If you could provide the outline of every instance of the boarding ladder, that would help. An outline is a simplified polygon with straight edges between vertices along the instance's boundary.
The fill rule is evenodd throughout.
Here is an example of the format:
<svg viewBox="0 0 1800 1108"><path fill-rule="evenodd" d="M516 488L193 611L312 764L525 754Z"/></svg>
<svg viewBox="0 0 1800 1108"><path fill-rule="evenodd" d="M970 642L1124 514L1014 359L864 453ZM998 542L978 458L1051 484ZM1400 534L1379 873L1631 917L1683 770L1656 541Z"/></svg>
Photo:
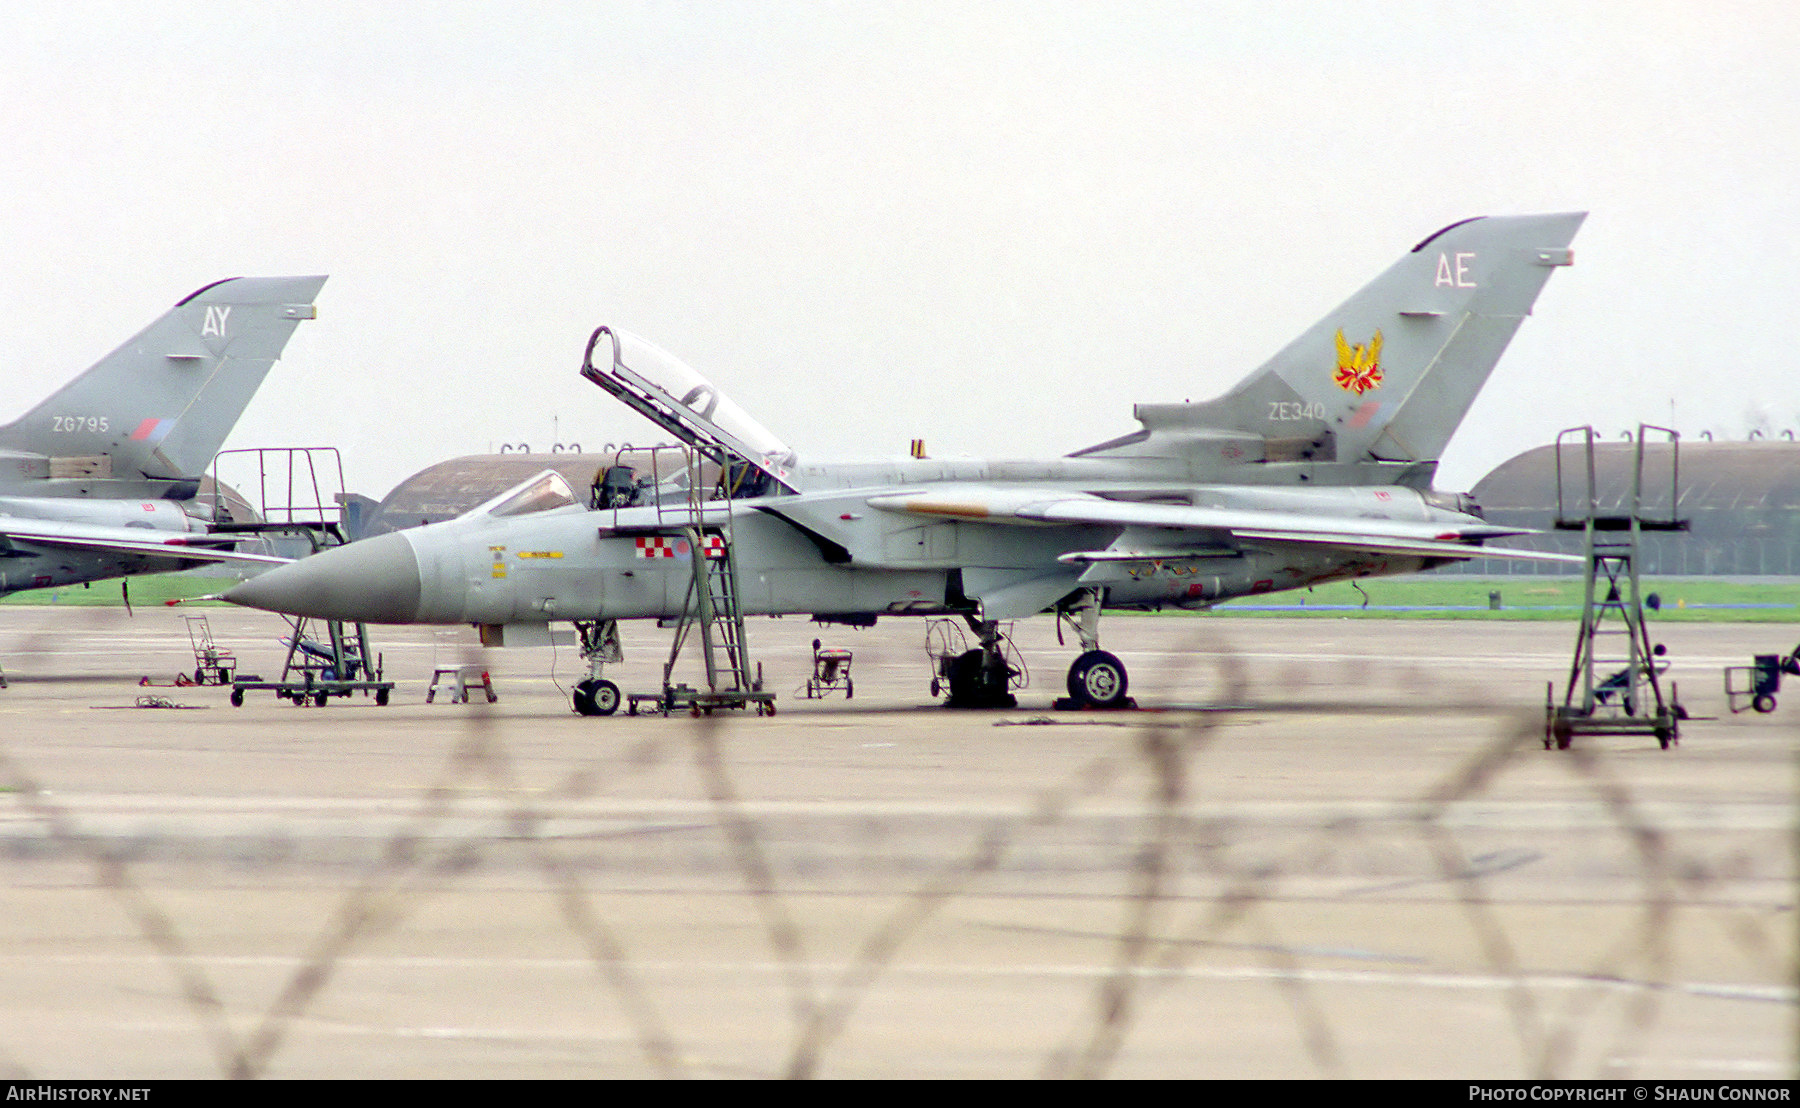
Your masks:
<svg viewBox="0 0 1800 1108"><path fill-rule="evenodd" d="M763 478L781 480L742 441L625 364L617 335L603 326L590 337L581 373L680 440L685 474L685 498L673 503L658 495L654 503L658 530L686 540L693 572L664 669L661 696L629 695L633 710L644 700L655 700L663 714L685 708L694 714L710 714L714 709L756 707L758 714L775 714L774 694L763 691L759 668L750 661L736 569L731 500L751 481ZM682 651L696 629L706 680L704 691L675 683L674 673ZM609 339L610 366L595 366L593 354ZM659 447L652 450L653 487L660 484Z"/></svg>
<svg viewBox="0 0 1800 1108"><path fill-rule="evenodd" d="M1545 746L1567 749L1577 734L1653 734L1665 749L1679 741L1679 720L1685 717L1672 683L1666 697L1661 679L1663 647L1650 643L1638 566L1639 537L1646 531L1684 531L1688 523L1677 518L1679 495L1679 434L1670 429L1641 424L1636 435L1630 489L1601 492L1596 478L1595 433L1590 426L1561 431L1556 442L1557 506L1555 529L1583 532L1586 559L1582 618L1565 693L1557 704L1552 683L1547 694ZM1646 500L1646 437L1663 437L1668 477L1665 501L1659 477L1652 500Z"/></svg>
<svg viewBox="0 0 1800 1108"><path fill-rule="evenodd" d="M664 671L663 712L685 707L696 714L709 713L716 708L743 708L754 704L761 715L774 713L774 694L765 692L749 658L731 535L730 490L722 475L723 512L718 501L707 501L709 487L699 474L701 455L695 451L688 486L688 517L692 522L680 529L690 548L692 575ZM691 634L697 630L707 690L688 689L674 683L675 666Z"/></svg>

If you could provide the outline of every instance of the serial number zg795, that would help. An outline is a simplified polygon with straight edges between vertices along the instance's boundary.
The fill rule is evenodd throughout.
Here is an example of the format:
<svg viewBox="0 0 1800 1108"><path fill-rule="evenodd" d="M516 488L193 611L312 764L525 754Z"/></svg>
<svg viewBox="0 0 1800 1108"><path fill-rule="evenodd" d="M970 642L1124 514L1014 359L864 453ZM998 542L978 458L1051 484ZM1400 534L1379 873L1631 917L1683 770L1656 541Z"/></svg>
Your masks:
<svg viewBox="0 0 1800 1108"><path fill-rule="evenodd" d="M53 416L52 433L106 433L109 429L109 419L105 417L83 416Z"/></svg>

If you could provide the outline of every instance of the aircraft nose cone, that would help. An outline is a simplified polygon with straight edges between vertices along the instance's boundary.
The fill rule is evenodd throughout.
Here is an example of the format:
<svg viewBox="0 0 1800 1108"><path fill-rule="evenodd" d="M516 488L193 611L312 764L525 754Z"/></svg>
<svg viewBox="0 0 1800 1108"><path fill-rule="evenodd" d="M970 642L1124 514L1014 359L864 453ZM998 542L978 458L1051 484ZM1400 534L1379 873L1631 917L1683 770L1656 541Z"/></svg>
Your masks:
<svg viewBox="0 0 1800 1108"><path fill-rule="evenodd" d="M301 616L358 622L407 623L417 619L421 590L419 567L413 548L402 534L392 533L336 547L267 572L235 586L224 594L224 599L240 605Z"/></svg>

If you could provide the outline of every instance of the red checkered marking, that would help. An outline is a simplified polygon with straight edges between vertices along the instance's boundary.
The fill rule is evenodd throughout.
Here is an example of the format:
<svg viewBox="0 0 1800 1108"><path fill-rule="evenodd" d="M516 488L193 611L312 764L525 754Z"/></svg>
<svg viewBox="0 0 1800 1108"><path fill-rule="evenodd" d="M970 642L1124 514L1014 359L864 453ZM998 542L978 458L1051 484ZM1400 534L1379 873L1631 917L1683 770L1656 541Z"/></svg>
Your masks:
<svg viewBox="0 0 1800 1108"><path fill-rule="evenodd" d="M684 556L690 553L688 541L672 536L638 536L635 541L637 556L645 558L672 558L678 555Z"/></svg>
<svg viewBox="0 0 1800 1108"><path fill-rule="evenodd" d="M691 554L690 544L686 539L676 536L639 536L635 539L636 555L645 558L664 558L687 557ZM718 535L706 535L703 550L707 558L715 560L723 559L726 555L726 547L723 537Z"/></svg>

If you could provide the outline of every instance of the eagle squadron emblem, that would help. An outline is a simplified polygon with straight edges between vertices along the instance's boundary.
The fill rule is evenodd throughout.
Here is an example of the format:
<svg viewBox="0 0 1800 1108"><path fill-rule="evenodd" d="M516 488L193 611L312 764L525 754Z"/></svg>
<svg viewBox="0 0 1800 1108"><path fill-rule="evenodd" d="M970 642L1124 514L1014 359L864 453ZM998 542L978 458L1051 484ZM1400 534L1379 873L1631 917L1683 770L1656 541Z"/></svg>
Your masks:
<svg viewBox="0 0 1800 1108"><path fill-rule="evenodd" d="M1337 367L1333 380L1339 387L1359 396L1380 386L1383 376L1379 361L1383 340L1381 332L1377 329L1368 344L1349 344L1340 328L1336 335Z"/></svg>

